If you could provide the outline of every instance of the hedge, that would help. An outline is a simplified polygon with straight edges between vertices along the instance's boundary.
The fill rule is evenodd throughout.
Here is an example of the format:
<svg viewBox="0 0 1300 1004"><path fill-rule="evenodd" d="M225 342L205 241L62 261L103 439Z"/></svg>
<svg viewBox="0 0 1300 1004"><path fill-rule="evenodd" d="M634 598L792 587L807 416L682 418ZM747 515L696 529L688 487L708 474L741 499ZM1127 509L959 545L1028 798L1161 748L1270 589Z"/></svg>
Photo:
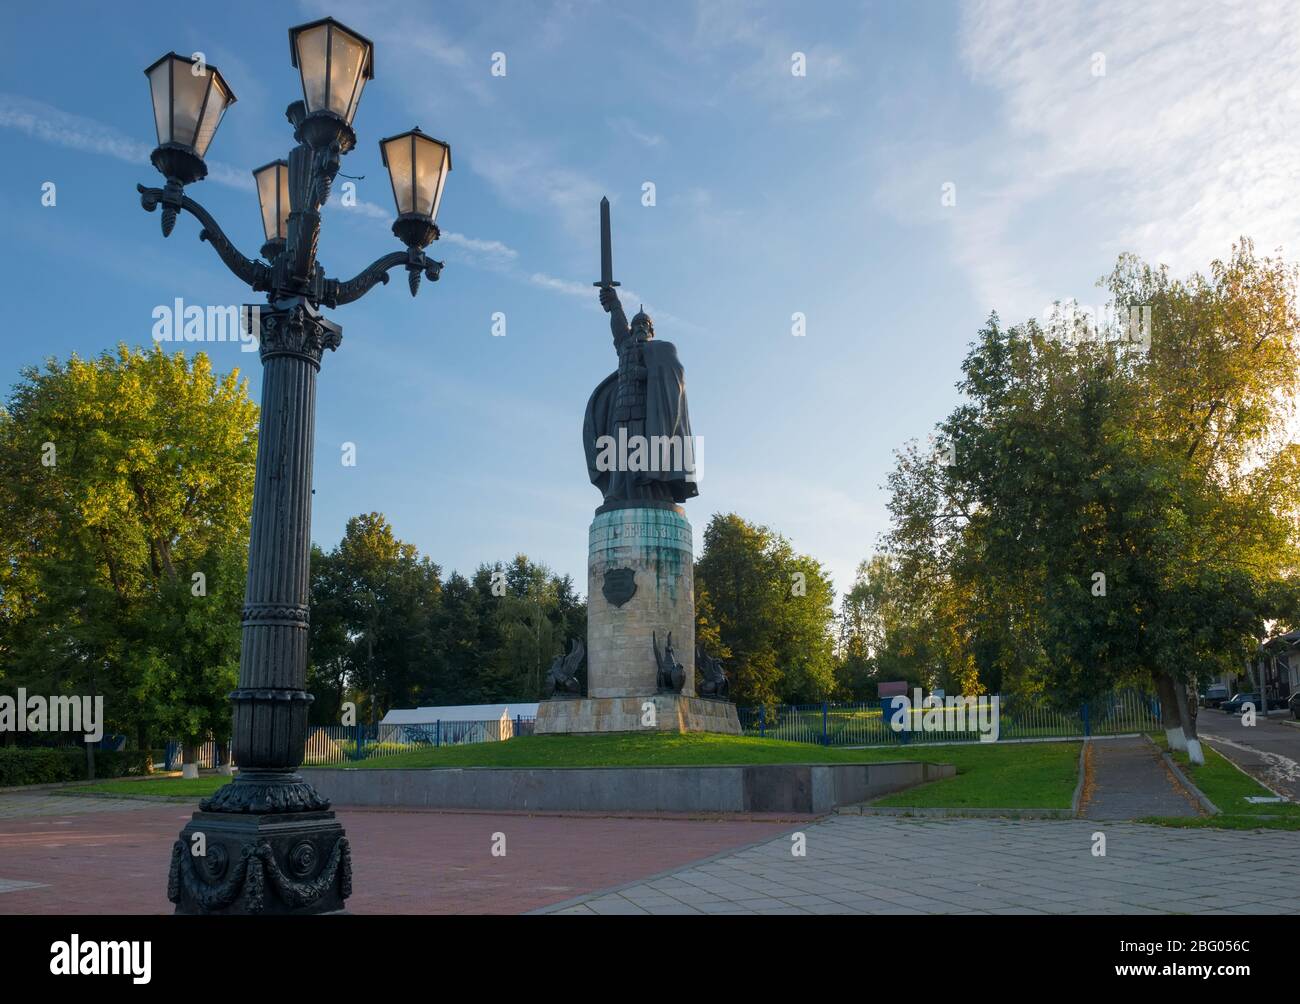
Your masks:
<svg viewBox="0 0 1300 1004"><path fill-rule="evenodd" d="M0 787L60 782L87 779L85 749L80 747L42 748L0 747ZM107 778L150 773L152 769L152 755L147 751L112 751L96 750L94 756L96 778Z"/></svg>

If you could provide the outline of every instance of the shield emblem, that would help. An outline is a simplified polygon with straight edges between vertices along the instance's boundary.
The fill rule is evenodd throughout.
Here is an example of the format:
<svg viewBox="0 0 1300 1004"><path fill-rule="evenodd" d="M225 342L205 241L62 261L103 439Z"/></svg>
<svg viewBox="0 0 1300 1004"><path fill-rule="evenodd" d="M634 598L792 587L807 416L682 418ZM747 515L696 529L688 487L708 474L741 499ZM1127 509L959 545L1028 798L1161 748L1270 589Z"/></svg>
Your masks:
<svg viewBox="0 0 1300 1004"><path fill-rule="evenodd" d="M635 574L633 569L629 568L609 569L604 576L602 588L602 593L608 602L616 607L620 607L630 600L636 591Z"/></svg>

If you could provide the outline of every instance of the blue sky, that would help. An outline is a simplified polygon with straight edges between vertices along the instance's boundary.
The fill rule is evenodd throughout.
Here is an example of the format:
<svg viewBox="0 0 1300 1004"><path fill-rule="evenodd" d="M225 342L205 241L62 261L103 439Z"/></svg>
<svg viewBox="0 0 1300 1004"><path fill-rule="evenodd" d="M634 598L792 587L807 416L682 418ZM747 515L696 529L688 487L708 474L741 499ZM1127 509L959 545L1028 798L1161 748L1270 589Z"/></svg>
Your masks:
<svg viewBox="0 0 1300 1004"><path fill-rule="evenodd" d="M358 208L328 205L319 255L329 274L345 278L399 245L388 229L395 211L376 140L416 125L452 144L454 165L441 207L443 279L411 300L402 277L332 316L345 328L342 349L325 360L319 383L314 539L331 547L350 515L375 509L447 570L524 552L585 584L586 530L600 495L587 481L579 434L585 398L616 361L592 282L598 275L597 200L607 193L613 205L614 267L630 309L643 297L661 338L675 342L686 369L693 424L705 447L701 495L686 506L698 538L711 513L730 510L779 530L825 565L842 591L887 524L882 484L898 445L926 435L955 402L959 360L990 309L1019 321L1059 298L1100 303L1095 281L1125 249L1185 270L1204 267L1244 232L1265 252L1290 242L1299 221L1300 4L997 3L463 2L339 2L110 5L53 1L0 14L0 266L6 310L0 365L6 383L48 355L96 354L120 341L148 346L156 305L251 302L185 216L167 242L138 203L135 183L160 184L146 158L155 141L144 68L165 51L204 52L238 95L209 150L210 178L189 188L250 256L262 242L249 170L289 151L283 109L302 94L288 56L287 27L329 13L375 41L375 73L356 114L359 144L341 170L358 176ZM255 400L261 391L256 355L213 344L215 366L247 373ZM42 183L57 185L57 206L41 206ZM342 466L342 443L356 443L357 466ZM506 314L507 336L491 336L493 313ZM491 75L493 52L506 54L506 76ZM806 315L807 335L791 336L793 313ZM805 53L807 76L791 74L793 53ZM645 181L656 185L656 206L640 204Z"/></svg>

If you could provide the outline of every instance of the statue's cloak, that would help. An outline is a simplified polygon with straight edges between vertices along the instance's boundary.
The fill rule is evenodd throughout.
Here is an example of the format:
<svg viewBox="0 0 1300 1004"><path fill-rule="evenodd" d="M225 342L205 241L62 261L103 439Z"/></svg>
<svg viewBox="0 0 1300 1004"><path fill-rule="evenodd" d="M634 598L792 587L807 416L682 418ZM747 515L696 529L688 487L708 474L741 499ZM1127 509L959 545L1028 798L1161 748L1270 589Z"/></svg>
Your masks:
<svg viewBox="0 0 1300 1004"><path fill-rule="evenodd" d="M647 372L645 436L653 442L653 437L680 437L683 444L692 437L684 381L684 371L673 344L651 339L642 347ZM597 386L588 401L584 419L583 438L590 481L608 498L612 477L629 478L641 483L660 481L667 485L675 501L682 502L699 494L695 480L687 481L688 470L669 470L626 472L600 470L597 465L599 437L609 435L617 440L618 432L613 416L618 373L614 371Z"/></svg>

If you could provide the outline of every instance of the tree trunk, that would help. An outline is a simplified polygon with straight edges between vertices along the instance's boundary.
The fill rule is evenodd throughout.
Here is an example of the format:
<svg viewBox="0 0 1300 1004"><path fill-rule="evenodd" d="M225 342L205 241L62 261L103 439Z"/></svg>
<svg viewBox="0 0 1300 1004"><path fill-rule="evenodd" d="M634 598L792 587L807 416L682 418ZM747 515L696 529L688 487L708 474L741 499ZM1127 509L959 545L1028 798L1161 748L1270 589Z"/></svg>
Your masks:
<svg viewBox="0 0 1300 1004"><path fill-rule="evenodd" d="M199 744L193 740L187 740L183 742L182 767L182 778L197 778L199 769Z"/></svg>
<svg viewBox="0 0 1300 1004"><path fill-rule="evenodd" d="M1196 734L1196 719L1190 712L1187 696L1187 686L1181 681L1174 681L1175 691L1178 703L1178 708L1184 731L1189 762L1194 765L1203 765L1205 761L1202 749Z"/></svg>
<svg viewBox="0 0 1300 1004"><path fill-rule="evenodd" d="M1176 689L1178 685L1168 674L1162 671L1155 671L1153 675L1161 708L1161 722L1166 734L1167 741L1171 750L1183 751L1187 749L1186 735L1183 725L1182 709L1177 699Z"/></svg>

